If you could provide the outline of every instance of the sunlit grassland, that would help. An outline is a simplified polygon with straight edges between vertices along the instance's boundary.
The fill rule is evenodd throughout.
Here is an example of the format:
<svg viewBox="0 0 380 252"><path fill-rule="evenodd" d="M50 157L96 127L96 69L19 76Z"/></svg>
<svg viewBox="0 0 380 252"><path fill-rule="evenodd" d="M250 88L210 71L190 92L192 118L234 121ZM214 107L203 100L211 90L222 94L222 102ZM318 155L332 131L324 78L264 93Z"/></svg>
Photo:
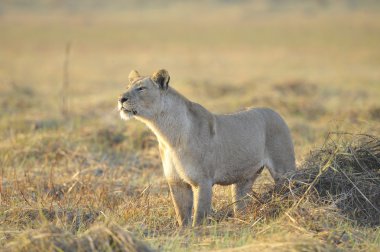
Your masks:
<svg viewBox="0 0 380 252"><path fill-rule="evenodd" d="M268 221L257 221L253 215L238 219L221 217L231 208L228 187L216 187L213 207L216 212L214 222L204 227L180 231L176 226L174 212L162 171L154 136L141 123L120 121L116 108L116 99L126 86L129 70L136 69L147 75L160 68L166 68L171 75L170 85L192 100L200 103L215 113L228 113L248 107L270 107L280 112L288 123L295 141L297 162L301 162L307 153L321 145L329 131L344 131L380 135L380 24L379 13L375 11L334 10L277 12L262 12L244 8L178 6L174 8L105 12L69 13L53 11L40 13L8 12L0 16L0 167L1 171L0 244L4 245L25 229L36 228L52 223L72 232L81 233L94 224L116 223L133 231L140 238L151 243L152 247L167 250L204 250L238 247L242 250L317 250L348 249L375 250L379 248L380 236L378 229L359 227L327 210L304 203L304 208L311 207L314 216L302 216L300 211ZM67 42L71 44L68 68L69 87L68 91L69 117L61 116L63 64ZM266 173L255 187L271 181Z"/></svg>

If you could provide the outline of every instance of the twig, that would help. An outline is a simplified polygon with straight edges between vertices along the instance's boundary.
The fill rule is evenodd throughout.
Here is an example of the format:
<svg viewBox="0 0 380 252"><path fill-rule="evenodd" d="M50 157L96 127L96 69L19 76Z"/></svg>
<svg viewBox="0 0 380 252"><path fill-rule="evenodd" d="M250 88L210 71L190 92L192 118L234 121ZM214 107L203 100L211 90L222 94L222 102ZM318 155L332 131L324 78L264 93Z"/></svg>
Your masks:
<svg viewBox="0 0 380 252"><path fill-rule="evenodd" d="M262 206L264 203L257 195L256 196L254 192L253 191L251 196L251 194L247 194L247 196L258 201Z"/></svg>
<svg viewBox="0 0 380 252"><path fill-rule="evenodd" d="M326 169L328 169L331 164L331 163L337 152L337 148L334 153L331 155L329 159L324 166L320 169L318 174L309 186L301 197L290 209L290 210L293 209L298 206L305 197L314 186L318 180L321 175L323 174Z"/></svg>
<svg viewBox="0 0 380 252"><path fill-rule="evenodd" d="M370 138L374 140L377 140L376 136L368 134L362 133L358 133L344 132L336 131L332 131L328 133L328 135L333 134L338 135L342 135L359 136L364 136Z"/></svg>
<svg viewBox="0 0 380 252"><path fill-rule="evenodd" d="M69 113L68 102L67 95L68 97L69 79L69 70L68 72L69 64L69 58L71 46L71 42L67 42L66 45L65 52L65 56L63 66L63 75L62 90L61 95L62 99L62 103L61 112L64 117L68 117Z"/></svg>
<svg viewBox="0 0 380 252"><path fill-rule="evenodd" d="M20 190L20 192L23 198L27 204L31 207L33 207L31 204L26 198L22 190Z"/></svg>
<svg viewBox="0 0 380 252"><path fill-rule="evenodd" d="M347 179L354 187L364 198L374 209L380 213L380 210L374 205L373 204L361 191L356 185L346 174L346 173L341 170L340 171Z"/></svg>

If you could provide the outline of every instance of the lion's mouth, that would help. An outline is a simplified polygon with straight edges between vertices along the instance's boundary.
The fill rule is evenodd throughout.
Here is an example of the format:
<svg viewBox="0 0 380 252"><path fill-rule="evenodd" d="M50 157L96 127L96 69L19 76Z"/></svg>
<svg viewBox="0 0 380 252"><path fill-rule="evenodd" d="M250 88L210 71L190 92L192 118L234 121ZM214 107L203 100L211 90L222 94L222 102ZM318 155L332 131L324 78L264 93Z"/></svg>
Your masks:
<svg viewBox="0 0 380 252"><path fill-rule="evenodd" d="M128 106L124 106L127 104L121 103L119 100L118 105L118 109L120 112L124 112L124 113L136 115L137 113L137 111L136 110L132 108L127 108L130 106L126 105Z"/></svg>
<svg viewBox="0 0 380 252"><path fill-rule="evenodd" d="M123 111L125 113L136 115L137 113L137 111L133 109L127 109L123 107L122 106L121 111Z"/></svg>
<svg viewBox="0 0 380 252"><path fill-rule="evenodd" d="M128 109L121 107L123 108L119 108L120 114L121 119L126 120L128 120L132 118L136 115L137 115L137 111L133 109Z"/></svg>

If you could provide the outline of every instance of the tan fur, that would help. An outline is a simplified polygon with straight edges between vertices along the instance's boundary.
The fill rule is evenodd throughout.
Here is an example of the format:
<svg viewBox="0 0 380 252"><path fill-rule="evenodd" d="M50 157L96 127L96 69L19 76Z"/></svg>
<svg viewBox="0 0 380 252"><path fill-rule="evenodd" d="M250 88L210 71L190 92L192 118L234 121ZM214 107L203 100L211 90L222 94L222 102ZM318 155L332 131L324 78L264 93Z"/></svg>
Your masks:
<svg viewBox="0 0 380 252"><path fill-rule="evenodd" d="M288 127L282 118L273 110L265 108L250 109L245 111L227 115L216 115L211 113L199 104L190 101L168 86L170 77L166 70L161 70L148 77L140 77L136 71L132 71L130 75L131 84L127 91L121 97L118 104L121 117L127 119L134 117L147 125L157 137L165 176L169 185L175 208L178 222L181 226L191 223L192 209L194 205L193 226L201 223L203 219L211 210L212 188L213 184L232 185L233 200L237 202L234 208L236 214L244 206L241 200L252 189L252 185L264 166L268 168L272 176L276 182L280 181L284 174L295 169L295 161L293 145ZM139 91L140 86L145 89Z"/></svg>

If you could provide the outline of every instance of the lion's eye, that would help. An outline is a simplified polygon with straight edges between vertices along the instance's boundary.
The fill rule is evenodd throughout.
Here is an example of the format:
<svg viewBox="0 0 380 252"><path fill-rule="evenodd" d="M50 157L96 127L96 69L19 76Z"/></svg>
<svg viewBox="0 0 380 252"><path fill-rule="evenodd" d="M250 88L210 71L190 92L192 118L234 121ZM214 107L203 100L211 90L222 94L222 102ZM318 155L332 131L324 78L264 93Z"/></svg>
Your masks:
<svg viewBox="0 0 380 252"><path fill-rule="evenodd" d="M136 89L139 93L140 92L146 89L146 87L139 87Z"/></svg>

